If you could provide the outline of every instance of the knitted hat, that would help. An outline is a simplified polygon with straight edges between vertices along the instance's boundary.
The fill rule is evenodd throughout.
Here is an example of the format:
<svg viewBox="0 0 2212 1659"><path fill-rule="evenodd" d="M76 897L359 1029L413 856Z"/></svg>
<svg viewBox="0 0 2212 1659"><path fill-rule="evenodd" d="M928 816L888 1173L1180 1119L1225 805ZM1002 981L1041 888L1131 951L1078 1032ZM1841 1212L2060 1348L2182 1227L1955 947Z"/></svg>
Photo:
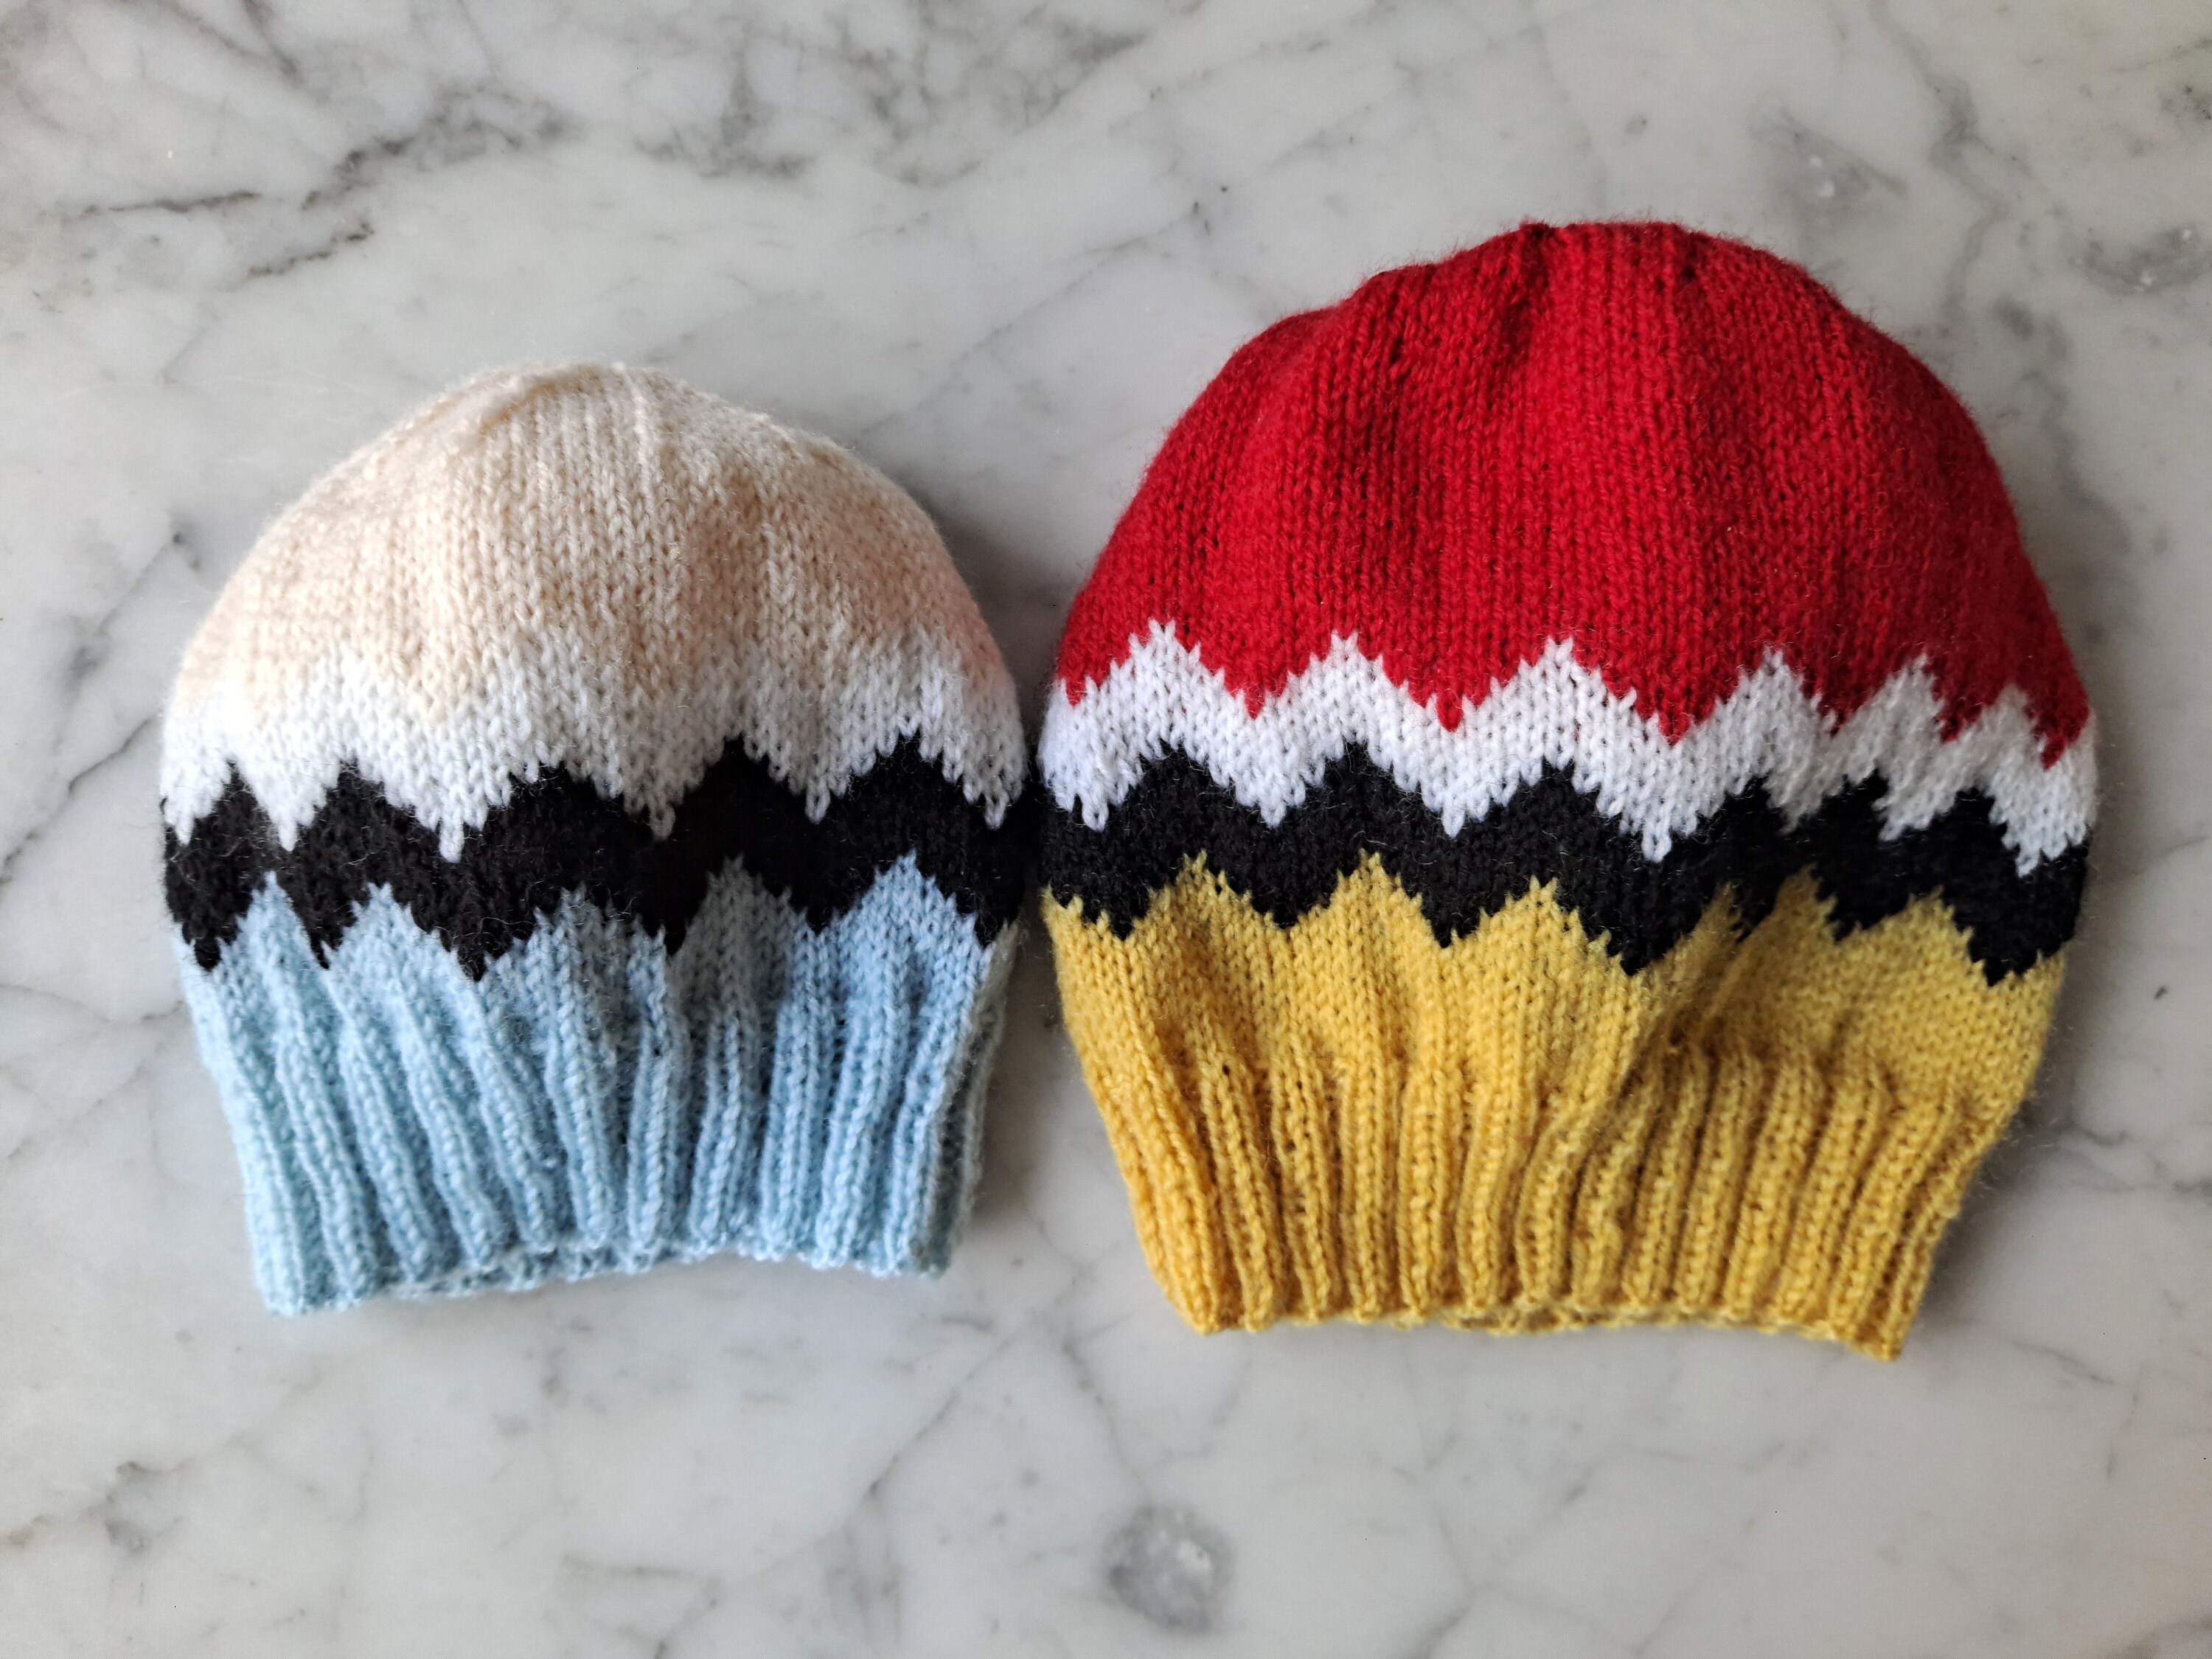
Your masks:
<svg viewBox="0 0 2212 1659"><path fill-rule="evenodd" d="M734 1252L896 1273L940 1269L965 1208L1022 885L1021 850L1002 827L1025 769L1015 701L1001 659L925 514L893 483L837 447L647 371L580 366L485 374L435 400L337 467L266 531L187 650L164 732L167 886L187 998L238 1145L258 1282L280 1312L343 1305L380 1293L460 1293Z"/></svg>
<svg viewBox="0 0 2212 1659"><path fill-rule="evenodd" d="M1069 1024L1115 1146L1150 1262L1178 1310L1200 1330L1343 1317L1515 1329L1689 1320L1799 1331L1894 1356L1914 1314L1939 1234L2033 1079L2078 908L2094 792L2088 708L1991 461L1966 412L1923 367L1792 265L1747 247L1665 225L1530 226L1445 261L1379 276L1338 306L1278 323L1238 352L1171 434L1072 611L1045 727L1047 911Z"/></svg>

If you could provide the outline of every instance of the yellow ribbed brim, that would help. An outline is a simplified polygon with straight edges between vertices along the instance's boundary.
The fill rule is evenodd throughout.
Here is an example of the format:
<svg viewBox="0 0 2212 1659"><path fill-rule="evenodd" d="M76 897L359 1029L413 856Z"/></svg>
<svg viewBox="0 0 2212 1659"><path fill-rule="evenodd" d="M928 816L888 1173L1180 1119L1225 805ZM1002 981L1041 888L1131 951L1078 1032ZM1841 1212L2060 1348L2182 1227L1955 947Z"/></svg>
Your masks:
<svg viewBox="0 0 2212 1659"><path fill-rule="evenodd" d="M2033 1080L2062 973L2057 957L1990 986L1942 903L1929 900L1837 941L1810 879L1795 878L1759 927L1740 935L1725 895L1668 956L1631 975L1541 887L1441 947L1416 903L1371 857L1317 910L1282 929L1194 860L1123 939L1076 904L1045 903L1068 1022L1129 1188L1138 1231L1155 1273L1181 1313L1203 1332L1292 1320L1432 1321L1500 1330L1692 1321L1799 1331L1894 1358L1914 1316L1937 1238Z"/></svg>

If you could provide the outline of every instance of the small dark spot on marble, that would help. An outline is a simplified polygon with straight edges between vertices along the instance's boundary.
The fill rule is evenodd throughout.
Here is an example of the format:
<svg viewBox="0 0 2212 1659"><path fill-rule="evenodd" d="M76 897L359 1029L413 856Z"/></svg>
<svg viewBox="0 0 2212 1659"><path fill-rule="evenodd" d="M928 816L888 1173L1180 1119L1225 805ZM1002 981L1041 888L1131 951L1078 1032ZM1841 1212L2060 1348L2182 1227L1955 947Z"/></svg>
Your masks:
<svg viewBox="0 0 2212 1659"><path fill-rule="evenodd" d="M2154 995L2154 1000L2162 1000L2167 995L2170 988L2168 986L2161 985L2155 989Z"/></svg>
<svg viewBox="0 0 2212 1659"><path fill-rule="evenodd" d="M2035 331L2035 320L2032 313L2017 301L2008 298L1996 301L1993 311L1997 321L2014 337L2024 340L2032 337Z"/></svg>
<svg viewBox="0 0 2212 1659"><path fill-rule="evenodd" d="M136 1515L125 1513L125 1506L140 1507L155 1478L154 1472L133 1460L118 1465L114 1483L101 1507L100 1523L112 1547L126 1555L140 1555L149 1549L158 1534Z"/></svg>
<svg viewBox="0 0 2212 1659"><path fill-rule="evenodd" d="M2161 99L2162 106L2176 121L2185 125L2212 125L2212 88L2202 87L2191 82L2182 82L2171 88Z"/></svg>
<svg viewBox="0 0 2212 1659"><path fill-rule="evenodd" d="M2100 287L2117 294L2152 294L2196 282L2212 271L2212 246L2193 225L2172 228L2124 246L2114 248L2092 241L2080 260L2085 272Z"/></svg>
<svg viewBox="0 0 2212 1659"><path fill-rule="evenodd" d="M1639 113L1630 118L1624 125L1625 134L1632 137L1639 136L1646 131L1649 125L1649 118L1646 115Z"/></svg>
<svg viewBox="0 0 2212 1659"><path fill-rule="evenodd" d="M1194 1514L1180 1507L1148 1505L1139 1510L1110 1541L1107 1556L1107 1582L1116 1600L1164 1630L1195 1634L1214 1629L1226 1594L1231 1555L1224 1538Z"/></svg>

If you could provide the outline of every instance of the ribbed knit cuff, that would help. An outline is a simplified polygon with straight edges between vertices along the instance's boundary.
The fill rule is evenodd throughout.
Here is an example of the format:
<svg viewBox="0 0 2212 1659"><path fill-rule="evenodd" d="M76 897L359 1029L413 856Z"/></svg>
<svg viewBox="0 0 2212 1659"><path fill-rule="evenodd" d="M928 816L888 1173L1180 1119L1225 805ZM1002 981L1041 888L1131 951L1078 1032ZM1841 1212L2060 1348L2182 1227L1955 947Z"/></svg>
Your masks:
<svg viewBox="0 0 2212 1659"><path fill-rule="evenodd" d="M1109 1121L1150 1263L1176 1307L1201 1332L1332 1319L1451 1324L1505 1332L1686 1321L1790 1331L1838 1341L1875 1358L1896 1358L1921 1299L1934 1250L1974 1170L2012 1115L1966 1102L1900 1097L1874 1074L1831 1075L1806 1065L1769 1066L1745 1054L1684 1049L1655 1058L1617 1099L1407 1101L1397 1144L1363 1168L1336 1154L1332 1127L1291 1078L1265 1103L1225 1084L1191 1099L1122 1097L1108 1104Z"/></svg>
<svg viewBox="0 0 2212 1659"><path fill-rule="evenodd" d="M865 899L819 930L738 871L727 872L679 949L573 896L526 942L471 980L443 946L380 890L324 961L273 884L259 895L217 967L204 970L180 943L179 972L240 1155L256 1279L271 1310L289 1314L349 1305L378 1295L452 1295L623 1271L730 1252L898 1274L942 1270L966 1210L979 1160L981 1114L1016 930L980 945L972 923L908 863L885 872Z"/></svg>

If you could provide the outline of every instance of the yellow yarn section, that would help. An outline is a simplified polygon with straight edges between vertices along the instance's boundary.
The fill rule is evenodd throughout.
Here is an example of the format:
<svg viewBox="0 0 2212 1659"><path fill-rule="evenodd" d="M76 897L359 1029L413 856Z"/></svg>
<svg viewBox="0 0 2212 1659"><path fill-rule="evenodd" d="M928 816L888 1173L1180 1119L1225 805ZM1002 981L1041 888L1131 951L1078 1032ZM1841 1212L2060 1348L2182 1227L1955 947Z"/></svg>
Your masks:
<svg viewBox="0 0 2212 1659"><path fill-rule="evenodd" d="M1916 1312L1936 1240L2033 1079L2063 970L2056 957L1990 987L1942 905L1929 901L1837 942L1809 878L1793 878L1766 921L1739 939L1725 896L1668 957L1630 976L1540 888L1440 948L1415 902L1370 858L1322 908L1282 930L1194 860L1124 940L1073 906L1045 902L1069 1027L1115 1148L1147 1258L1176 1307L1200 1331L1343 1317L1526 1331L1578 1325L1693 1321L1795 1330L1894 1358Z"/></svg>

